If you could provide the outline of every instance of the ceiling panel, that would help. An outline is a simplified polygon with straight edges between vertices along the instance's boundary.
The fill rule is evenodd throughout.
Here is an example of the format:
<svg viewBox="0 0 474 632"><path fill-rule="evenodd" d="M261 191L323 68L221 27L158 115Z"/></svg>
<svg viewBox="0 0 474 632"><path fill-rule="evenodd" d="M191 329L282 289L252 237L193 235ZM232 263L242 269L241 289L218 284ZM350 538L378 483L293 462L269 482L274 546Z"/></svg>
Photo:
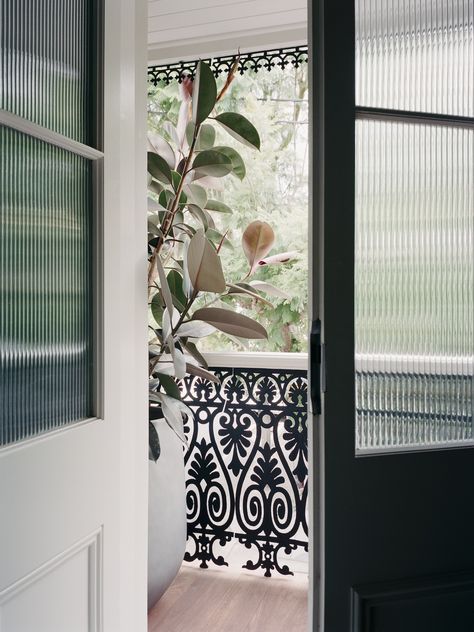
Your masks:
<svg viewBox="0 0 474 632"><path fill-rule="evenodd" d="M293 0L290 6L287 0L149 0L149 62L161 63L183 60L197 57L232 53L240 48L244 52L250 50L302 44L307 43L307 9L306 0Z"/></svg>

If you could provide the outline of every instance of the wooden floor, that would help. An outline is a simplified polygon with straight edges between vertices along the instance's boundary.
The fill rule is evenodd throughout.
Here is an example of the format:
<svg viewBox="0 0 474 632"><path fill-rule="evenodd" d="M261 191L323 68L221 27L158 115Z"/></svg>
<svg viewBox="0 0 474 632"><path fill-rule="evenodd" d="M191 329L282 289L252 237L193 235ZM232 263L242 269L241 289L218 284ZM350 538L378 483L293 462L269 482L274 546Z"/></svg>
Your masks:
<svg viewBox="0 0 474 632"><path fill-rule="evenodd" d="M175 581L156 606L151 611L148 618L148 632L307 632L307 582L291 578L266 578L252 573L197 568L184 565Z"/></svg>

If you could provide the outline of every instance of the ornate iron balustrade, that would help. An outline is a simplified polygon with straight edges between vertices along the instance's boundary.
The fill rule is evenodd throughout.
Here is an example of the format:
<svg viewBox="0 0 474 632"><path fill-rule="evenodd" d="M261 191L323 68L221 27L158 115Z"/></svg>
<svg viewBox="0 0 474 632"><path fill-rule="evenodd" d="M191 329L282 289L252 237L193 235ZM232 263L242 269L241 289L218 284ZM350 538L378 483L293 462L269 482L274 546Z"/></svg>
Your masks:
<svg viewBox="0 0 474 632"><path fill-rule="evenodd" d="M241 75L248 71L257 72L261 70L270 71L274 68L297 67L308 62L308 46L300 46L245 53L240 54L238 71ZM181 61L169 64L150 66L148 70L148 82L155 86L160 83L169 84L174 81L181 82L184 76L194 77L198 60L192 61ZM211 65L216 78L229 72L236 59L236 55L228 55L203 60Z"/></svg>
<svg viewBox="0 0 474 632"><path fill-rule="evenodd" d="M307 371L268 369L218 369L214 371L221 381L220 385L212 384L198 377L187 379L184 385L184 400L194 412L194 419L188 421L185 428L189 441L189 448L185 457L188 519L188 548L185 561L199 561L202 568L207 568L209 564L227 565L227 545L233 541L249 550L249 560L242 566L252 570L262 569L268 578L273 572L290 575L291 554L299 549L308 550L307 498L308 492Z"/></svg>

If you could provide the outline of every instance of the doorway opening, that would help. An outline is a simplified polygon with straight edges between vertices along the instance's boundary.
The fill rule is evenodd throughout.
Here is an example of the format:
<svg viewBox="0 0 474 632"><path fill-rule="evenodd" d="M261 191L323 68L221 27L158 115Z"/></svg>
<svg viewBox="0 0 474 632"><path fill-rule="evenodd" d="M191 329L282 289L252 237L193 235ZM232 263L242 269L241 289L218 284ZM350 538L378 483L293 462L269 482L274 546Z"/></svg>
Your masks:
<svg viewBox="0 0 474 632"><path fill-rule="evenodd" d="M207 294L196 302L195 309L205 310L212 306L253 319L266 329L266 338L249 340L217 326L215 331L200 341L199 352L216 381L195 369L179 382L180 399L190 413L183 415L184 453L184 479L186 502L186 550L177 578L168 586L162 582L150 599L149 629L178 630L180 625L189 627L199 611L203 630L208 627L199 593L206 593L221 617L221 630L242 624L242 616L258 629L303 631L307 626L308 566L308 422L307 403L308 209L308 52L306 44L278 49L236 54L204 60L216 78L218 94L226 90L213 115L217 120L220 112L237 112L259 130L260 152L210 120L206 138L200 137L199 152L223 151L224 144L239 156L238 169L224 177L216 177L217 170L197 174L185 191L195 197L187 207L183 199L183 220L191 236L201 230L217 247L230 291L212 298ZM170 156L172 169L179 172L186 149L180 154L180 143L190 143L187 94L196 89L197 58L189 61L149 67L148 97L149 153ZM274 234L271 249L259 257L250 273L244 234L255 221L270 226ZM153 165L149 174L149 218L152 224L150 240L160 238L153 233L155 215L170 208ZM154 336L163 316L160 294L150 301L150 318ZM195 605L178 614L177 595ZM181 282L179 261L165 270ZM161 538L159 526L150 525L150 539ZM150 516L154 512L153 488L150 492ZM162 467L161 458L149 467ZM201 188L207 191L198 205ZM162 481L171 474L163 471Z"/></svg>

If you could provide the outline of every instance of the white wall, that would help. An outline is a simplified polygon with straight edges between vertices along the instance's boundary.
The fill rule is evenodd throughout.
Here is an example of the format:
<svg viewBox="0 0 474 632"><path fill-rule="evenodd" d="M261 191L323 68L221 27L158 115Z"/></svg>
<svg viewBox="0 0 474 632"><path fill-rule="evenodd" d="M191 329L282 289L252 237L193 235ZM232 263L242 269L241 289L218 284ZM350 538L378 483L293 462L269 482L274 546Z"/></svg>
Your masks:
<svg viewBox="0 0 474 632"><path fill-rule="evenodd" d="M161 63L191 59L219 54L231 54L240 48L242 52L275 47L287 46L307 43L307 0L223 0L149 0L149 30L148 38L149 62Z"/></svg>

